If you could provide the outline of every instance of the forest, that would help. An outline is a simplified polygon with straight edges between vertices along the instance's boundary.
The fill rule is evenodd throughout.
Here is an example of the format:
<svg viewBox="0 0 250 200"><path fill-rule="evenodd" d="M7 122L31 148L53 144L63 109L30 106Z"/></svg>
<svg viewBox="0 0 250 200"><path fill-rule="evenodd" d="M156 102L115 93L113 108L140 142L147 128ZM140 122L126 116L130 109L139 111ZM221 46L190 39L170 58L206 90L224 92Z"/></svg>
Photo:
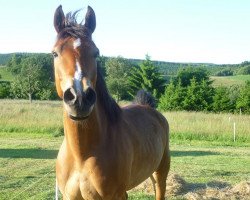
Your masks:
<svg viewBox="0 0 250 200"><path fill-rule="evenodd" d="M228 64L218 65L210 63L177 63L157 61L151 60L150 56L146 55L144 60L136 59L127 59L120 57L110 57L100 56L97 61L101 63L101 69L110 93L117 101L132 101L138 90L143 89L148 91L155 97L158 108L163 111L174 110L217 112L235 112L250 113L250 74L250 62L246 61L239 64ZM0 98L20 99L39 100L57 100L58 98L55 91L53 65L53 59L50 54L40 53L15 53L11 54L0 54ZM213 85L214 77L229 77L243 75L248 78L244 84L222 85ZM6 74L10 75L6 79Z"/></svg>

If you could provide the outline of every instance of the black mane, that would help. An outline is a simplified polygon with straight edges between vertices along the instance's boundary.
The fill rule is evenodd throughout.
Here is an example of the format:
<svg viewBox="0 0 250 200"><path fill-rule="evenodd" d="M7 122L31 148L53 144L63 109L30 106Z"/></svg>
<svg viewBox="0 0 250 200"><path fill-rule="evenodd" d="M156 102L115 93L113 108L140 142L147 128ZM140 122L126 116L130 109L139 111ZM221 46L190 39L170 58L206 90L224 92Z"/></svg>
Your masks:
<svg viewBox="0 0 250 200"><path fill-rule="evenodd" d="M79 38L86 37L91 38L91 34L89 30L81 23L77 23L77 22L76 18L79 11L79 10L72 13L72 12L67 13L65 17L65 28L60 32L58 34L57 38L59 39L63 39L69 37Z"/></svg>
<svg viewBox="0 0 250 200"><path fill-rule="evenodd" d="M102 105L108 120L112 123L114 123L118 121L120 117L121 113L122 110L112 97L110 95L108 92L104 79L101 73L100 64L98 61L97 71L97 75L96 90L98 100L101 102L101 106Z"/></svg>

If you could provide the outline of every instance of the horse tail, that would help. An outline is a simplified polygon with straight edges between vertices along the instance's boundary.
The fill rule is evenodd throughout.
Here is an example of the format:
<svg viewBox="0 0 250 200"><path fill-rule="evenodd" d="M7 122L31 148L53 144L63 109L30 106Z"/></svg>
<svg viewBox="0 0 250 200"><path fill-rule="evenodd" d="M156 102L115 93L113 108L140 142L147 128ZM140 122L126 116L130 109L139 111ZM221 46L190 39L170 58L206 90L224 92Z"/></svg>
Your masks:
<svg viewBox="0 0 250 200"><path fill-rule="evenodd" d="M155 109L156 107L156 103L155 99L150 92L148 92L146 91L142 89L138 91L133 102L133 103L143 105L147 105Z"/></svg>

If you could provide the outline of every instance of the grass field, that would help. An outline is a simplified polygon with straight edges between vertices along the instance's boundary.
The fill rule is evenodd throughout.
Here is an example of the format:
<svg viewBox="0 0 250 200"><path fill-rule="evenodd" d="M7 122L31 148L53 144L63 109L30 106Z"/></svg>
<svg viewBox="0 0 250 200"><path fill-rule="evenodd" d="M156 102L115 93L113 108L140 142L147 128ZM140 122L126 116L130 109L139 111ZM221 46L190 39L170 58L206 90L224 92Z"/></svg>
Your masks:
<svg viewBox="0 0 250 200"><path fill-rule="evenodd" d="M222 77L214 76L210 77L214 82L213 81L213 86L225 86L227 87L233 85L244 85L246 81L250 81L250 75L237 75L235 76L226 76Z"/></svg>
<svg viewBox="0 0 250 200"><path fill-rule="evenodd" d="M186 181L186 188L182 193L178 194L172 195L170 199L188 199L185 195L199 190L210 189L225 189L243 181L250 181L250 136L250 116L226 114L212 114L180 112L170 112L165 114L170 124L171 132L171 147L172 161L170 174L177 174ZM0 103L0 145L0 199L39 199L53 199L54 195L55 179L55 161L57 153L63 138L63 136L56 137L62 134L62 117L61 102L35 102L31 105L26 101L18 101L2 100ZM129 192L129 200L137 200L154 199L150 185L145 184L148 187L141 187ZM232 122L236 121L236 142L232 142Z"/></svg>
<svg viewBox="0 0 250 200"><path fill-rule="evenodd" d="M13 79L13 74L12 76L11 72L7 71L7 68L4 66L0 66L0 70L1 80L6 81L12 81Z"/></svg>

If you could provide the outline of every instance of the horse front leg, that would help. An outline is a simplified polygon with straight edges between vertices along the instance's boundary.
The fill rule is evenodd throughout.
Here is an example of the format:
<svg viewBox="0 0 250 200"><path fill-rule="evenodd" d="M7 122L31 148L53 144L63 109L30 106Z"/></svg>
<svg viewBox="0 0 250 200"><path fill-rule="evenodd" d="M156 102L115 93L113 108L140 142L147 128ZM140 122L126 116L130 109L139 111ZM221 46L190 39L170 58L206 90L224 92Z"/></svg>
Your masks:
<svg viewBox="0 0 250 200"><path fill-rule="evenodd" d="M125 193L122 197L121 200L127 200L128 199L128 195L126 191Z"/></svg>
<svg viewBox="0 0 250 200"><path fill-rule="evenodd" d="M116 197L111 200L127 200L128 199L128 195L126 191L124 194L119 197Z"/></svg>

